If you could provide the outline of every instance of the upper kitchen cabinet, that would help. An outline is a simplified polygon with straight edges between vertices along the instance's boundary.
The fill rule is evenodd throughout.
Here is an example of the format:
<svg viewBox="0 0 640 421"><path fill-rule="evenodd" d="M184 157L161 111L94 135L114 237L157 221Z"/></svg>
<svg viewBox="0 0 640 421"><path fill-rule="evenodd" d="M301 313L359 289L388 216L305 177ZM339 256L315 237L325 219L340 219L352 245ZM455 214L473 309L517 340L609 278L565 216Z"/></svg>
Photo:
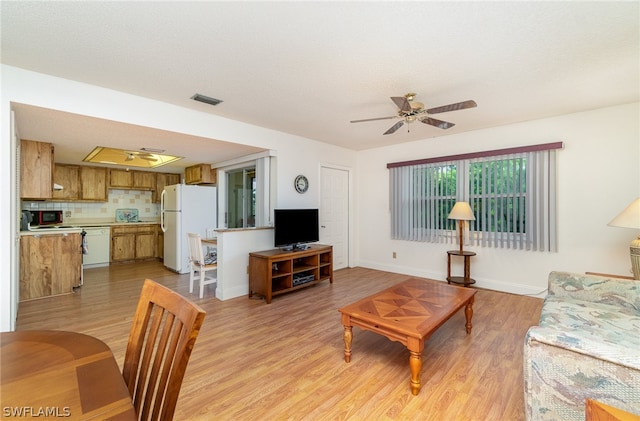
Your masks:
<svg viewBox="0 0 640 421"><path fill-rule="evenodd" d="M76 166L77 165L56 164L54 171L54 183L61 185L64 189L54 191L52 196L53 200L74 201L96 201L105 202L108 200L107 185L107 169L102 167Z"/></svg>
<svg viewBox="0 0 640 421"><path fill-rule="evenodd" d="M80 193L82 201L83 200L99 201L104 202L108 201L107 176L107 169L102 167L94 167L82 166L80 169L80 182L81 188Z"/></svg>
<svg viewBox="0 0 640 421"><path fill-rule="evenodd" d="M181 176L180 174L166 173L156 173L156 185L155 190L153 194L153 203L160 203L162 191L163 191L165 186L179 184Z"/></svg>
<svg viewBox="0 0 640 421"><path fill-rule="evenodd" d="M52 199L57 200L78 200L80 197L80 170L79 166L59 164L54 167L53 183L63 186L63 190L54 190L52 194Z"/></svg>
<svg viewBox="0 0 640 421"><path fill-rule="evenodd" d="M156 173L152 172L137 171L133 171L133 188L140 190L156 190Z"/></svg>
<svg viewBox="0 0 640 421"><path fill-rule="evenodd" d="M198 164L193 166L185 168L185 184L216 184L217 180L217 169L212 169L210 164Z"/></svg>
<svg viewBox="0 0 640 421"><path fill-rule="evenodd" d="M128 189L132 188L133 184L133 175L131 171L115 169L109 169L109 188L117 188Z"/></svg>
<svg viewBox="0 0 640 421"><path fill-rule="evenodd" d="M21 140L20 145L20 170L21 174L20 183L20 197L26 199L50 199L52 196L53 185L54 155L53 144L27 140Z"/></svg>
<svg viewBox="0 0 640 421"><path fill-rule="evenodd" d="M140 171L131 171L116 169L109 169L109 188L124 189L149 190L156 190L156 174L152 172Z"/></svg>

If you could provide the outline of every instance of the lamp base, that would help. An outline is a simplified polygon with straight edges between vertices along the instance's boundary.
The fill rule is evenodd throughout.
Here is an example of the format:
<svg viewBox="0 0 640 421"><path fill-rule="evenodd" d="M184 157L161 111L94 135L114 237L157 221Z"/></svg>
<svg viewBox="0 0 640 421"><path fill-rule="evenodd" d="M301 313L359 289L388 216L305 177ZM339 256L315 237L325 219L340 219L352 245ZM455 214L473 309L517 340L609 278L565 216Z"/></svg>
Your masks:
<svg viewBox="0 0 640 421"><path fill-rule="evenodd" d="M632 241L630 245L630 255L632 266L633 275L635 280L640 280L640 236Z"/></svg>

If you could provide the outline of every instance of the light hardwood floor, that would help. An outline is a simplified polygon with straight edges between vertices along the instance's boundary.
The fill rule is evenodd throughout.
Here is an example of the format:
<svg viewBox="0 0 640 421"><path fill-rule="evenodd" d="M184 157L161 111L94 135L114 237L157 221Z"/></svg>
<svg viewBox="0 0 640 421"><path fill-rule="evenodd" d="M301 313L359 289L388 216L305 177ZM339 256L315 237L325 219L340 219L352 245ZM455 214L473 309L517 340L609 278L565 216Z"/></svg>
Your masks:
<svg viewBox="0 0 640 421"><path fill-rule="evenodd" d="M121 366L131 322L143 280L147 277L178 291L203 307L207 314L188 366L175 414L177 420L524 420L522 363L523 338L528 327L538 323L542 299L483 290L479 290L475 298L472 334L466 335L464 314L461 310L436 331L425 345L421 375L422 388L418 396L411 395L409 384L408 352L404 346L379 335L354 328L352 362L344 362L342 328L338 308L404 280L409 276L361 268L337 270L333 286L327 282L275 298L269 306L261 299L242 297L222 302L212 297L214 285L206 287L204 300L188 292L188 275L178 275L167 270L157 261L85 270L85 285L75 294L20 303L16 329L56 329L82 332L99 338L110 346Z"/></svg>

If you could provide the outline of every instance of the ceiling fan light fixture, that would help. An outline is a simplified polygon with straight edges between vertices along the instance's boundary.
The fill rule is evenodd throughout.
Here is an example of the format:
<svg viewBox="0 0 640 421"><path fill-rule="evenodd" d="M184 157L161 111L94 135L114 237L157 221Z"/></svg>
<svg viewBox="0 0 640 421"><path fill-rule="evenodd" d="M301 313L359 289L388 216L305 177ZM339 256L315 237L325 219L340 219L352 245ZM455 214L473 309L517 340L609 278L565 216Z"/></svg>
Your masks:
<svg viewBox="0 0 640 421"><path fill-rule="evenodd" d="M409 101L410 106L412 110L419 111L423 109L424 109L424 105L422 102L414 101Z"/></svg>

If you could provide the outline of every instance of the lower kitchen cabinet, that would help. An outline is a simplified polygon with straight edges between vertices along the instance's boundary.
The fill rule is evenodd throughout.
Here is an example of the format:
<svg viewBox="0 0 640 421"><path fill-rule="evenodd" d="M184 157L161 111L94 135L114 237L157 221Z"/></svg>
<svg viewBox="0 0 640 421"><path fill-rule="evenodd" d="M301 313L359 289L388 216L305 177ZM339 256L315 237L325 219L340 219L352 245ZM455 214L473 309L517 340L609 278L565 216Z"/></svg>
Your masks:
<svg viewBox="0 0 640 421"><path fill-rule="evenodd" d="M112 226L111 231L111 262L119 262L148 259L157 257L156 251L157 239L157 224L138 224L131 226Z"/></svg>
<svg viewBox="0 0 640 421"><path fill-rule="evenodd" d="M157 248L156 252L157 256L160 260L163 260L164 256L164 233L159 224L157 231L158 231L157 242Z"/></svg>
<svg viewBox="0 0 640 421"><path fill-rule="evenodd" d="M72 293L75 286L80 286L82 279L82 268L81 237L79 233L35 235L25 235L20 237L20 257L19 296L20 302L49 296Z"/></svg>

